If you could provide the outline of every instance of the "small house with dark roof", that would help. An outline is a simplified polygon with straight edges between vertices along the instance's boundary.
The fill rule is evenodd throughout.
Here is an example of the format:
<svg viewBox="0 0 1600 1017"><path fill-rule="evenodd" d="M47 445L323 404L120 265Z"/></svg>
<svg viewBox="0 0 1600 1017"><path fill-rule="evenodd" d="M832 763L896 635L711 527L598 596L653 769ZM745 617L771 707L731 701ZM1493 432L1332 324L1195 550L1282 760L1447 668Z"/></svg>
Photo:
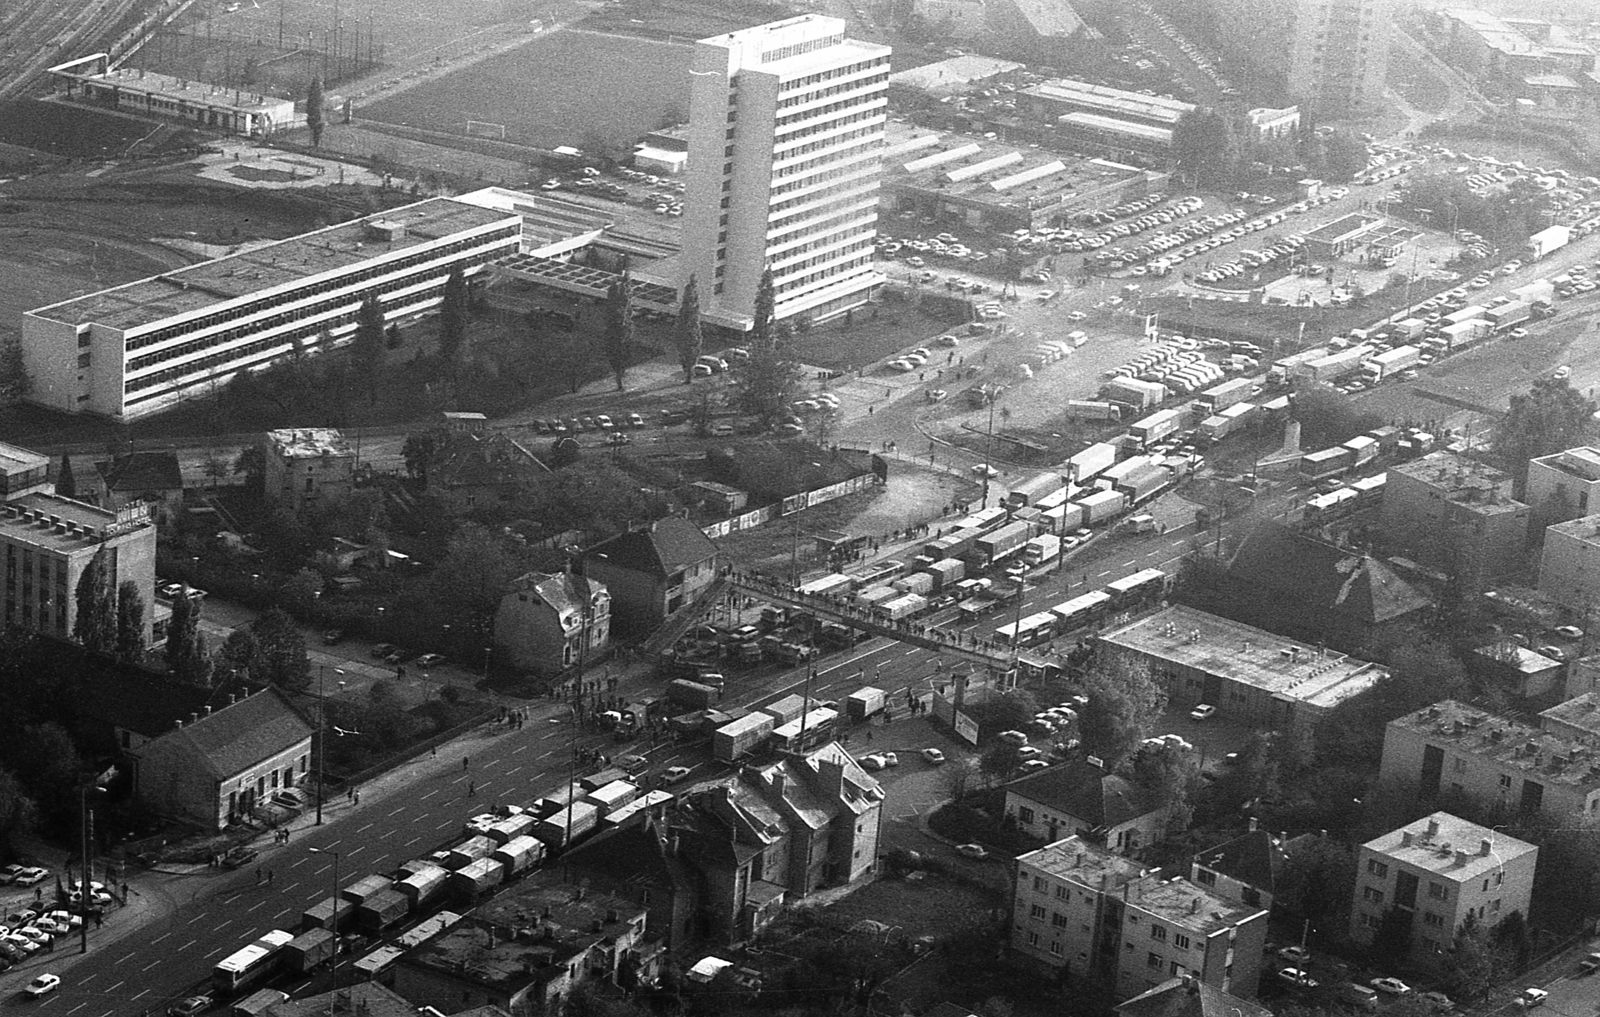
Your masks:
<svg viewBox="0 0 1600 1017"><path fill-rule="evenodd" d="M252 810L276 790L297 786L308 776L313 729L276 690L270 689L246 696L226 706L195 712L145 743L135 774L135 793L148 810L217 831L248 818Z"/></svg>
<svg viewBox="0 0 1600 1017"><path fill-rule="evenodd" d="M1192 975L1171 978L1137 996L1118 1004L1114 1009L1123 1017L1273 1017L1272 1011L1252 1001L1235 996Z"/></svg>
<svg viewBox="0 0 1600 1017"><path fill-rule="evenodd" d="M750 940L775 918L788 896L792 828L783 814L741 776L735 775L681 797L670 819L671 839L680 857L690 864L700 920L695 934L721 942L736 943Z"/></svg>
<svg viewBox="0 0 1600 1017"><path fill-rule="evenodd" d="M1251 818L1249 831L1238 837L1195 854L1191 861L1189 876L1191 881L1226 899L1270 910L1275 895L1275 880L1285 858L1283 848L1275 837L1266 831L1258 829L1256 818Z"/></svg>
<svg viewBox="0 0 1600 1017"><path fill-rule="evenodd" d="M603 582L579 574L530 572L513 581L512 588L501 599L494 618L493 642L512 666L554 675L576 664L581 654L599 654L609 646L613 598Z"/></svg>
<svg viewBox="0 0 1600 1017"><path fill-rule="evenodd" d="M97 462L92 472L81 481L78 497L103 508L119 509L131 503L148 503L156 521L163 525L175 519L183 508L183 480L176 451L135 451L117 455L110 461Z"/></svg>
<svg viewBox="0 0 1600 1017"><path fill-rule="evenodd" d="M1052 766L1004 784L1006 816L1012 819L1022 833L1051 842L1074 835L1129 857L1165 838L1171 803L1154 799L1132 782L1088 761L1080 761Z"/></svg>
<svg viewBox="0 0 1600 1017"><path fill-rule="evenodd" d="M551 468L528 448L503 431L479 432L457 429L449 433L436 465L430 467L426 475L428 492L441 500L452 511L462 513L512 502L528 486L551 472Z"/></svg>
<svg viewBox="0 0 1600 1017"><path fill-rule="evenodd" d="M599 893L615 895L646 910L646 937L659 940L670 950L686 945L698 902L691 867L680 857L681 843L670 836L664 823L647 814L635 821L609 829L585 841L563 856L563 865L579 881Z"/></svg>
<svg viewBox="0 0 1600 1017"><path fill-rule="evenodd" d="M81 681L80 714L88 741L97 749L122 754L136 774L138 761L146 744L169 732L192 715L204 715L214 707L235 701L234 688L210 689L161 677L140 667L100 658L73 662Z"/></svg>
<svg viewBox="0 0 1600 1017"><path fill-rule="evenodd" d="M1431 598L1375 557L1271 523L1262 523L1248 534L1228 565L1226 589L1219 591L1208 609L1257 627L1311 643L1318 643L1351 651L1403 626L1419 622L1434 608Z"/></svg>
<svg viewBox="0 0 1600 1017"><path fill-rule="evenodd" d="M691 522L675 515L651 523L648 527L619 534L586 549L581 556L582 573L604 583L612 594L616 628L627 633L645 633L690 604L715 581L717 574L717 548L713 541Z"/></svg>

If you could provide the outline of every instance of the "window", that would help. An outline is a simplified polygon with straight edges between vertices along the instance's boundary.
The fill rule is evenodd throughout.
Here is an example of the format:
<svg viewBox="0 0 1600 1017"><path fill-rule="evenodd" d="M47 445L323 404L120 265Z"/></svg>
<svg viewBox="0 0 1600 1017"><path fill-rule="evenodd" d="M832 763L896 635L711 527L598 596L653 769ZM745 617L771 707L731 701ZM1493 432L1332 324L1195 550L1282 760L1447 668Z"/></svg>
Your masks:
<svg viewBox="0 0 1600 1017"><path fill-rule="evenodd" d="M1210 870L1203 868L1196 868L1196 881L1201 885L1210 887L1215 885L1217 878L1216 873Z"/></svg>
<svg viewBox="0 0 1600 1017"><path fill-rule="evenodd" d="M1503 871L1498 871L1495 876L1494 881L1494 885L1498 887L1503 884L1504 875Z"/></svg>
<svg viewBox="0 0 1600 1017"><path fill-rule="evenodd" d="M1190 948L1191 942L1190 937L1185 934L1178 933L1173 935L1173 943L1176 948L1186 950Z"/></svg>
<svg viewBox="0 0 1600 1017"><path fill-rule="evenodd" d="M1443 917L1440 915L1431 911L1424 911L1424 925L1430 927L1443 927Z"/></svg>
<svg viewBox="0 0 1600 1017"><path fill-rule="evenodd" d="M1019 807L1018 814L1018 818L1020 823L1033 823L1035 814L1033 809L1026 807Z"/></svg>
<svg viewBox="0 0 1600 1017"><path fill-rule="evenodd" d="M1068 887L1064 885L1057 885L1055 888L1055 895L1058 899L1065 900L1070 900L1070 891Z"/></svg>
<svg viewBox="0 0 1600 1017"><path fill-rule="evenodd" d="M1497 898L1492 903L1490 907L1491 913L1499 913L1502 905L1502 898Z"/></svg>
<svg viewBox="0 0 1600 1017"><path fill-rule="evenodd" d="M1057 928L1066 928L1068 924L1068 920L1067 916L1058 912L1052 912L1051 917L1052 925Z"/></svg>
<svg viewBox="0 0 1600 1017"><path fill-rule="evenodd" d="M1512 779L1510 775L1506 774L1502 774L1499 778L1499 784L1502 789L1509 789L1512 785Z"/></svg>
<svg viewBox="0 0 1600 1017"><path fill-rule="evenodd" d="M1163 927L1152 924L1150 931L1151 938L1160 941L1165 941L1167 937L1167 930Z"/></svg>
<svg viewBox="0 0 1600 1017"><path fill-rule="evenodd" d="M1033 878L1033 891L1040 893L1044 893L1048 891L1048 882L1041 876L1035 875Z"/></svg>
<svg viewBox="0 0 1600 1017"><path fill-rule="evenodd" d="M1375 859L1369 859L1367 865L1367 869L1369 873L1381 879L1387 877L1388 868L1387 864L1379 862Z"/></svg>
<svg viewBox="0 0 1600 1017"><path fill-rule="evenodd" d="M1448 900L1448 889L1444 884L1434 881L1430 881L1428 887L1428 895L1430 899L1441 900Z"/></svg>
<svg viewBox="0 0 1600 1017"><path fill-rule="evenodd" d="M1422 937L1422 944L1424 949L1436 953L1440 952L1440 945L1439 940L1431 937Z"/></svg>
<svg viewBox="0 0 1600 1017"><path fill-rule="evenodd" d="M1040 940L1040 935L1036 932L1028 932L1026 937L1027 943L1030 947L1038 947Z"/></svg>
<svg viewBox="0 0 1600 1017"><path fill-rule="evenodd" d="M1453 760L1453 768L1455 773L1465 773L1467 770L1467 761L1465 757L1458 757Z"/></svg>
<svg viewBox="0 0 1600 1017"><path fill-rule="evenodd" d="M1046 909L1040 905L1033 905L1030 909L1030 917L1036 920L1044 920L1046 917Z"/></svg>
<svg viewBox="0 0 1600 1017"><path fill-rule="evenodd" d="M1052 955L1059 957L1063 955L1063 949L1061 943L1058 941L1052 941L1049 947L1049 950Z"/></svg>
<svg viewBox="0 0 1600 1017"><path fill-rule="evenodd" d="M1159 953L1151 952L1147 958L1147 966L1151 968L1160 968L1163 964L1163 958Z"/></svg>
<svg viewBox="0 0 1600 1017"><path fill-rule="evenodd" d="M1384 900L1385 896L1384 892L1373 887L1368 886L1363 888L1363 898L1371 903L1382 904Z"/></svg>

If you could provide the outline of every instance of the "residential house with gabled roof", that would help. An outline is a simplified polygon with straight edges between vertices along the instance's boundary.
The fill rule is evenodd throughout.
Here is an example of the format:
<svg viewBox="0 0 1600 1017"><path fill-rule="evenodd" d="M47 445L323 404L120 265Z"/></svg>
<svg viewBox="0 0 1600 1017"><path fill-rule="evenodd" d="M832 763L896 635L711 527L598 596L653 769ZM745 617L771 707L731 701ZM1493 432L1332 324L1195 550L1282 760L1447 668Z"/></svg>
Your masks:
<svg viewBox="0 0 1600 1017"><path fill-rule="evenodd" d="M552 471L532 450L505 432L459 430L450 433L437 464L427 471L427 491L442 501L450 510L460 513L511 502L529 485Z"/></svg>
<svg viewBox="0 0 1600 1017"><path fill-rule="evenodd" d="M191 714L145 744L135 774L135 794L154 813L193 823L217 831L247 818L254 807L274 791L297 785L308 776L313 729L278 691L269 688L222 707Z"/></svg>
<svg viewBox="0 0 1600 1017"><path fill-rule="evenodd" d="M494 618L493 641L513 666L547 674L556 674L574 665L582 654L597 654L609 646L612 598L604 583L579 574L530 572L513 581L512 587L501 599Z"/></svg>
<svg viewBox="0 0 1600 1017"><path fill-rule="evenodd" d="M1190 880L1226 899L1270 910L1274 899L1276 878L1286 857L1282 845L1271 833L1257 828L1257 820L1252 816L1248 832L1231 840L1196 853L1191 860L1189 875Z"/></svg>
<svg viewBox="0 0 1600 1017"><path fill-rule="evenodd" d="M1351 652L1400 627L1423 620L1434 607L1430 597L1373 556L1271 523L1262 523L1246 536L1227 567L1225 588L1218 590L1206 609L1264 629L1310 643L1327 645Z"/></svg>
<svg viewBox="0 0 1600 1017"><path fill-rule="evenodd" d="M152 515L158 523L165 525L177 517L183 511L183 480L180 465L175 450L158 451L135 451L116 455L113 459L95 463L92 473L80 480L78 497L102 508L119 509L131 503L148 503L151 507Z"/></svg>
<svg viewBox="0 0 1600 1017"><path fill-rule="evenodd" d="M616 629L630 634L648 632L692 602L714 582L717 576L717 547L694 523L673 515L656 521L647 527L615 535L583 551L580 561L583 574L600 581L611 591Z"/></svg>
<svg viewBox="0 0 1600 1017"><path fill-rule="evenodd" d="M681 844L671 837L665 824L647 812L636 821L613 827L583 842L563 856L563 865L575 878L600 893L615 895L646 910L646 937L662 941L669 950L686 945L698 902L693 872L680 855Z"/></svg>
<svg viewBox="0 0 1600 1017"><path fill-rule="evenodd" d="M121 755L137 780L137 767L147 743L175 729L178 721L185 721L192 715L205 715L209 709L236 703L239 691L249 692L242 683L224 684L212 689L175 681L133 665L107 660L91 661L85 660L72 662L82 683L79 708L90 743L97 749Z"/></svg>
<svg viewBox="0 0 1600 1017"><path fill-rule="evenodd" d="M1076 836L1129 857L1165 838L1171 803L1154 799L1131 781L1088 761L1078 761L1051 766L1002 785L1005 792L1005 813L1023 833L1052 842L1065 837Z"/></svg>
<svg viewBox="0 0 1600 1017"><path fill-rule="evenodd" d="M874 870L884 797L882 787L837 742L829 742L805 754L788 755L781 762L753 769L751 778L772 794L775 803L788 810L791 826L801 825L814 832L810 851L796 843L792 864L801 896L825 885L848 884Z"/></svg>
<svg viewBox="0 0 1600 1017"><path fill-rule="evenodd" d="M681 796L670 819L671 837L679 857L688 863L694 873L699 909L696 933L721 942L742 942L752 938L775 917L787 898L790 879L791 826L783 814L740 775L734 775Z"/></svg>
<svg viewBox="0 0 1600 1017"><path fill-rule="evenodd" d="M1182 977L1171 978L1137 996L1118 1004L1114 1009L1123 1017L1273 1017L1272 1011L1252 1001L1236 996L1187 973Z"/></svg>

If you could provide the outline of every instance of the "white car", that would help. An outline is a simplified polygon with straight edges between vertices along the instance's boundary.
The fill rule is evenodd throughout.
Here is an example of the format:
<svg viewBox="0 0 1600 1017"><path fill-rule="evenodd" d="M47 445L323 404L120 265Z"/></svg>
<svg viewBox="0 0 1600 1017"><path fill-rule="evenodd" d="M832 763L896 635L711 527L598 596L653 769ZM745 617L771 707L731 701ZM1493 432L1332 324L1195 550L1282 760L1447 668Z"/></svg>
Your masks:
<svg viewBox="0 0 1600 1017"><path fill-rule="evenodd" d="M1204 721L1214 716L1217 711L1214 705L1201 703L1189 713L1191 718L1197 721Z"/></svg>
<svg viewBox="0 0 1600 1017"><path fill-rule="evenodd" d="M887 764L883 756L876 754L870 754L860 758L858 761L863 768L869 771L878 771L884 769Z"/></svg>
<svg viewBox="0 0 1600 1017"><path fill-rule="evenodd" d="M1391 977L1378 977L1370 980L1368 984L1374 989L1380 992L1396 996L1403 996L1411 993L1411 987L1399 979Z"/></svg>
<svg viewBox="0 0 1600 1017"><path fill-rule="evenodd" d="M1310 951L1304 947L1297 945L1291 945L1280 948L1277 952L1277 956L1282 959L1298 965L1304 965L1311 957Z"/></svg>
<svg viewBox="0 0 1600 1017"><path fill-rule="evenodd" d="M680 766L669 767L663 771L662 778L662 784L671 784L676 783L688 777L690 773L690 767Z"/></svg>
<svg viewBox="0 0 1600 1017"><path fill-rule="evenodd" d="M28 867L23 869L11 880L15 885L24 886L31 886L43 881L49 874L47 869L40 867Z"/></svg>
<svg viewBox="0 0 1600 1017"><path fill-rule="evenodd" d="M1544 1004L1549 994L1546 990L1530 987L1525 989L1515 1002L1518 1007L1525 1008L1532 1008Z"/></svg>
<svg viewBox="0 0 1600 1017"><path fill-rule="evenodd" d="M25 994L32 998L40 998L58 989L61 983L60 976L46 973L35 977L23 990Z"/></svg>
<svg viewBox="0 0 1600 1017"><path fill-rule="evenodd" d="M989 852L981 845L974 843L960 844L956 849L957 852L965 857L982 860L989 857Z"/></svg>
<svg viewBox="0 0 1600 1017"><path fill-rule="evenodd" d="M938 765L943 764L946 760L945 754L939 749L930 747L922 750L921 755L924 760L931 765Z"/></svg>
<svg viewBox="0 0 1600 1017"><path fill-rule="evenodd" d="M1077 322L1086 320L1088 316L1085 312L1076 310L1069 313L1067 317L1069 321Z"/></svg>
<svg viewBox="0 0 1600 1017"><path fill-rule="evenodd" d="M988 464L976 464L971 468L971 472L980 477L986 477L991 479L999 476L1000 472Z"/></svg>

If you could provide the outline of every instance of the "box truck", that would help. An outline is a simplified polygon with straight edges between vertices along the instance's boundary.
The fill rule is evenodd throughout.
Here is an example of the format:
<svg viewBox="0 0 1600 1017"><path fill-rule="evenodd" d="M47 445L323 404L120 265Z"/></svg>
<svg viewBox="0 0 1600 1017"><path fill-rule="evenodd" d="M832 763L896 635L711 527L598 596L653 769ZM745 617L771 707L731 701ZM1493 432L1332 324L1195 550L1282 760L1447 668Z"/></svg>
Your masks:
<svg viewBox="0 0 1600 1017"><path fill-rule="evenodd" d="M928 599L915 594L905 594L878 605L878 611L891 620L899 620L916 616L926 610L928 605Z"/></svg>
<svg viewBox="0 0 1600 1017"><path fill-rule="evenodd" d="M1115 518L1127 509L1127 500L1124 492L1112 490L1098 492L1086 496L1077 503L1083 510L1085 525L1093 525Z"/></svg>
<svg viewBox="0 0 1600 1017"><path fill-rule="evenodd" d="M677 706L689 709L708 709L720 699L721 693L719 689L710 685L686 679L675 679L668 685L668 696L670 701Z"/></svg>
<svg viewBox="0 0 1600 1017"><path fill-rule="evenodd" d="M713 758L723 762L735 762L763 745L776 725L775 718L767 713L757 712L716 729L713 733Z"/></svg>
<svg viewBox="0 0 1600 1017"><path fill-rule="evenodd" d="M1150 464L1124 477L1117 485L1117 489L1127 495L1129 505L1139 504L1153 497L1171 485L1174 474L1159 465Z"/></svg>
<svg viewBox="0 0 1600 1017"><path fill-rule="evenodd" d="M551 849L562 849L594 828L599 820L599 810L593 805L580 800L540 820L533 834Z"/></svg>
<svg viewBox="0 0 1600 1017"><path fill-rule="evenodd" d="M1467 321L1483 318L1488 310L1485 306L1477 305L1469 305L1444 316L1444 322L1448 325L1452 325Z"/></svg>
<svg viewBox="0 0 1600 1017"><path fill-rule="evenodd" d="M357 906L354 921L356 928L370 935L380 935L409 914L411 905L409 897L394 888L374 895Z"/></svg>
<svg viewBox="0 0 1600 1017"><path fill-rule="evenodd" d="M1362 364L1363 376L1370 382L1374 384L1390 378L1401 371L1415 366L1421 362L1422 351L1418 346L1405 345L1367 358Z"/></svg>
<svg viewBox="0 0 1600 1017"><path fill-rule="evenodd" d="M1570 243L1572 235L1571 227L1563 225L1553 225L1530 236L1526 245L1527 255L1535 261Z"/></svg>
<svg viewBox="0 0 1600 1017"><path fill-rule="evenodd" d="M1258 406L1248 403L1238 403L1219 414L1206 418L1201 424L1198 430L1200 438L1213 443L1220 441L1244 427L1256 414Z"/></svg>
<svg viewBox="0 0 1600 1017"><path fill-rule="evenodd" d="M1069 419L1077 420L1121 422L1121 407L1110 401L1073 399L1066 402L1066 414Z"/></svg>
<svg viewBox="0 0 1600 1017"><path fill-rule="evenodd" d="M1149 415L1130 425L1129 433L1142 447L1158 442L1182 429L1183 417L1175 410L1169 409Z"/></svg>
<svg viewBox="0 0 1600 1017"><path fill-rule="evenodd" d="M502 845L517 837L528 834L536 822L536 816L524 813L501 820L490 826L484 833L498 845Z"/></svg>
<svg viewBox="0 0 1600 1017"><path fill-rule="evenodd" d="M445 891L449 870L432 862L420 861L409 862L404 868L405 874L394 886L397 890L408 897L413 912L424 910Z"/></svg>
<svg viewBox="0 0 1600 1017"><path fill-rule="evenodd" d="M450 889L459 898L471 900L501 884L504 877L504 866L502 862L491 857L484 857L451 874Z"/></svg>
<svg viewBox="0 0 1600 1017"><path fill-rule="evenodd" d="M1363 435L1351 439L1343 443L1342 447L1350 449L1353 457L1352 465L1357 468L1376 459L1380 451L1380 445L1377 439L1368 435Z"/></svg>
<svg viewBox="0 0 1600 1017"><path fill-rule="evenodd" d="M1531 316L1532 307L1527 301L1514 301L1496 308L1490 308L1486 313L1485 317L1491 324L1495 333L1504 333L1528 320Z"/></svg>
<svg viewBox="0 0 1600 1017"><path fill-rule="evenodd" d="M1168 389L1160 383L1143 381L1133 378L1113 379L1101 388L1100 393L1103 400L1131 406L1136 413L1146 412L1160 405L1169 397Z"/></svg>
<svg viewBox="0 0 1600 1017"><path fill-rule="evenodd" d="M444 867L453 871L458 870L470 863L488 856L497 845L486 836L480 834L450 848L445 852Z"/></svg>
<svg viewBox="0 0 1600 1017"><path fill-rule="evenodd" d="M391 888L394 881L387 877L379 875L369 875L345 887L341 892L341 896L356 904L360 904L370 897Z"/></svg>
<svg viewBox="0 0 1600 1017"><path fill-rule="evenodd" d="M1359 369L1362 361L1372 354L1372 347L1365 345L1355 345L1343 350L1337 351L1317 360L1299 364L1296 369L1295 383L1303 385L1312 384L1328 384Z"/></svg>
<svg viewBox="0 0 1600 1017"><path fill-rule="evenodd" d="M1029 566L1038 566L1055 560L1060 552L1061 542L1059 537L1054 533L1047 533L1031 538L1024 547L1023 559Z"/></svg>
<svg viewBox="0 0 1600 1017"><path fill-rule="evenodd" d="M334 957L338 942L338 935L326 929L316 928L304 932L294 938L283 948L284 964L293 974L305 974Z"/></svg>
<svg viewBox="0 0 1600 1017"><path fill-rule="evenodd" d="M788 723L800 717L809 708L814 708L816 704L815 700L808 701L805 697L799 694L792 694L760 708L761 712L765 713L772 717L777 725Z"/></svg>
<svg viewBox="0 0 1600 1017"><path fill-rule="evenodd" d="M887 701L886 691L878 688L867 686L850 693L846 699L846 714L854 722L862 722L882 711Z"/></svg>
<svg viewBox="0 0 1600 1017"><path fill-rule="evenodd" d="M544 843L531 836L520 836L496 849L489 859L500 864L502 868L502 881L508 881L539 864L544 857L545 849Z"/></svg>
<svg viewBox="0 0 1600 1017"><path fill-rule="evenodd" d="M355 903L342 897L328 897L302 912L300 927L303 931L315 928L324 928L338 931L348 927L354 916Z"/></svg>
<svg viewBox="0 0 1600 1017"><path fill-rule="evenodd" d="M915 594L925 596L929 595L933 592L936 585L935 577L926 572L914 572L897 580L890 584L893 589L903 594Z"/></svg>
<svg viewBox="0 0 1600 1017"><path fill-rule="evenodd" d="M1030 528L1026 522L1013 522L979 538L974 543L974 554L979 559L980 567L986 566L1002 560L1019 551L1022 546L1031 536Z"/></svg>
<svg viewBox="0 0 1600 1017"><path fill-rule="evenodd" d="M1353 463L1354 455L1353 450L1342 447L1335 447L1307 454L1301 458L1300 473L1302 479L1313 482L1340 475L1348 470Z"/></svg>
<svg viewBox="0 0 1600 1017"><path fill-rule="evenodd" d="M618 780L586 794L581 800L595 806L598 810L601 818L615 809L625 806L638 797L639 789L637 785L627 780Z"/></svg>
<svg viewBox="0 0 1600 1017"><path fill-rule="evenodd" d="M1268 370L1267 383L1280 386L1288 384L1292 379L1294 370L1297 365L1320 359L1328 355L1330 351L1325 347L1316 347L1276 360Z"/></svg>
<svg viewBox="0 0 1600 1017"><path fill-rule="evenodd" d="M1235 404L1249 399L1253 394L1256 383L1252 378L1237 378L1202 392L1196 401L1208 413L1215 414Z"/></svg>
<svg viewBox="0 0 1600 1017"><path fill-rule="evenodd" d="M951 557L937 561L929 566L928 572L935 577L935 588L941 591L965 578L965 563L958 558Z"/></svg>

